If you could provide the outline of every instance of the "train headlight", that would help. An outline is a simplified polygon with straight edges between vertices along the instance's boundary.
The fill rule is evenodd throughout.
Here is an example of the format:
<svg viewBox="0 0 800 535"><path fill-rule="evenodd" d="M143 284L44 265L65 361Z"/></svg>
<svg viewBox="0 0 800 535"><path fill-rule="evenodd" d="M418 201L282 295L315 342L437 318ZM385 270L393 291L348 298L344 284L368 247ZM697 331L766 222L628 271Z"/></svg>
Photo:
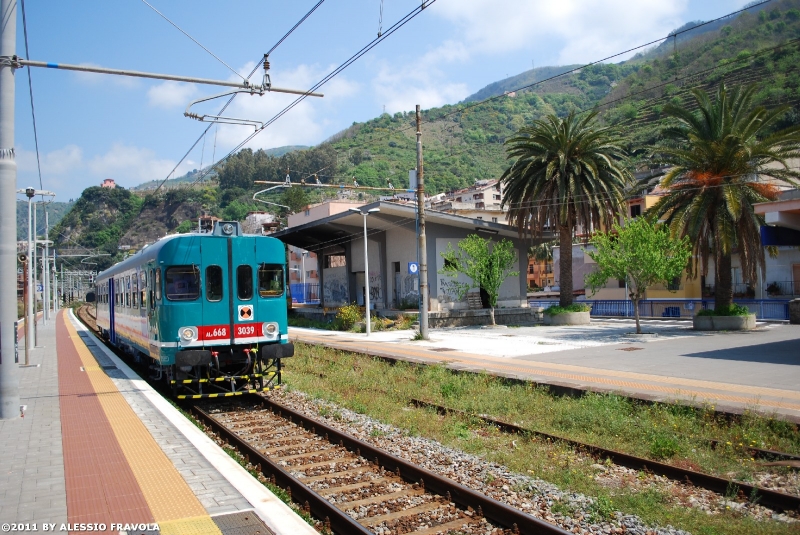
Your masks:
<svg viewBox="0 0 800 535"><path fill-rule="evenodd" d="M179 331L181 340L188 342L195 341L198 337L198 332L196 327L182 327Z"/></svg>
<svg viewBox="0 0 800 535"><path fill-rule="evenodd" d="M279 333L278 329L278 325L275 323L262 323L262 329L263 335L267 337L277 337Z"/></svg>

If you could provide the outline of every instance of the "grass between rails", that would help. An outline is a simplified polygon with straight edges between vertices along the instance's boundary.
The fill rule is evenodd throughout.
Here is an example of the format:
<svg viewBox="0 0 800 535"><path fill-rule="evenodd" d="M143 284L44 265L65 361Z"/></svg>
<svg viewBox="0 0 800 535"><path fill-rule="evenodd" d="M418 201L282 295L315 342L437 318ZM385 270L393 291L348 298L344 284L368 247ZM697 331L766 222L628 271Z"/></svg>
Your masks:
<svg viewBox="0 0 800 535"><path fill-rule="evenodd" d="M743 448L753 446L795 453L800 452L800 434L793 424L748 413L733 424L715 415L712 406L701 412L681 405L644 405L619 396L590 394L579 399L554 397L543 389L527 385L512 385L485 374L456 374L442 367L417 367L404 363L392 364L365 356L300 343L296 344L296 356L287 361L284 378L289 387L335 403L419 435L502 464L515 471L555 483L563 489L577 491L597 498L593 515L603 519L614 509L639 516L648 523L678 527L699 535L734 535L798 533L797 526L769 521L758 522L733 510L712 516L696 508L680 506L682 497L654 488L636 489L634 484L612 489L602 484L596 461L560 444L504 434L478 420L453 415L443 417L430 410L413 408L407 403L410 398L420 398L473 413L483 413L533 429L725 477L751 482L759 468ZM720 439L723 445L712 451L708 439ZM565 505L555 504L554 513L569 514Z"/></svg>

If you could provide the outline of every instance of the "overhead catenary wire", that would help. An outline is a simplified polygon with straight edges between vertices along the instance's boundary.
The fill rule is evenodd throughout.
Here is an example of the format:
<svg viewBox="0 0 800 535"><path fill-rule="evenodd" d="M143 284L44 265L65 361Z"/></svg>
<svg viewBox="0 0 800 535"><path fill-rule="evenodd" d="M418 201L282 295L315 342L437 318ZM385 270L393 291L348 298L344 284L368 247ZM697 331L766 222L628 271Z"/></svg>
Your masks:
<svg viewBox="0 0 800 535"><path fill-rule="evenodd" d="M259 61L250 72L245 80L248 81L258 69L262 66L265 59L297 29L325 0L319 0L294 26L279 39ZM207 133L214 123L207 126L199 137L160 184L154 189L153 194L157 193L163 185L169 178L185 160L197 144ZM217 114L218 115L222 114L233 101L237 94L233 94ZM212 162L215 161L215 156L218 128L215 130L214 145L214 149L212 155ZM200 180L205 177L208 173L202 173L202 167ZM197 181L191 183L193 186Z"/></svg>
<svg viewBox="0 0 800 535"><path fill-rule="evenodd" d="M244 77L215 54L171 20L146 0L140 0L149 7L170 24L204 50L236 75L246 81Z"/></svg>
<svg viewBox="0 0 800 535"><path fill-rule="evenodd" d="M37 166L38 175L40 186L40 190L43 190L43 184L40 159L40 155L38 141L38 136L33 93L32 86L32 79L30 69L27 69L27 75L29 86L29 91L33 128L35 147ZM26 57L30 57L29 51L25 5L25 1L21 0L21 7L23 26L23 31ZM44 200L44 195L42 195L42 200Z"/></svg>
<svg viewBox="0 0 800 535"><path fill-rule="evenodd" d="M208 172L199 177L191 184L194 184L201 180L209 172L225 161L244 146L261 132L272 124L305 99L311 93L329 81L340 73L381 42L418 15L423 10L437 1L435 0L428 0L420 6L414 9L392 25L385 33L371 41L347 60L306 91L306 93L300 96L247 137L235 147L225 156L210 166Z"/></svg>

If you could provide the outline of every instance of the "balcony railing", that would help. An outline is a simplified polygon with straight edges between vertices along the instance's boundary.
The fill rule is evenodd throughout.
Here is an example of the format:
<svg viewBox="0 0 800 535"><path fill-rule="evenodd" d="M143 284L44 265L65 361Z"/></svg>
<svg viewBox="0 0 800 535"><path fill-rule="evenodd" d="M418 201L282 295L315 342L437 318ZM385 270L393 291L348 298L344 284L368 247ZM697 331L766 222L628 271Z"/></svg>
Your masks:
<svg viewBox="0 0 800 535"><path fill-rule="evenodd" d="M317 283L292 283L290 286L293 302L299 304L319 304L320 300L320 285Z"/></svg>
<svg viewBox="0 0 800 535"><path fill-rule="evenodd" d="M793 281L768 281L763 284L763 294L765 298L788 298L800 296L800 284ZM737 283L733 285L734 297L754 299L753 298L761 298L761 289L746 283ZM707 295L713 295L713 286L708 286L707 291Z"/></svg>
<svg viewBox="0 0 800 535"><path fill-rule="evenodd" d="M714 299L648 299L639 302L639 313L642 318L678 318L691 319L700 310L714 308ZM772 320L789 320L788 300L770 299L734 299L734 303L745 306L759 319ZM595 316L634 317L633 302L629 300L583 300L578 302L592 306L591 315ZM547 308L558 305L560 301L530 299L529 306Z"/></svg>

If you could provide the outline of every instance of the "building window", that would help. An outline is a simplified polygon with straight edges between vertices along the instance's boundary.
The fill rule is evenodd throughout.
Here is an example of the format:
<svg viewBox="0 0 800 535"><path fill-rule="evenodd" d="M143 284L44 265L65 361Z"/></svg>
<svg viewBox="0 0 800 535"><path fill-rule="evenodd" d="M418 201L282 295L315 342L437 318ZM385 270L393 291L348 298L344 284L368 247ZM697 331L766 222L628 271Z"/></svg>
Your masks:
<svg viewBox="0 0 800 535"><path fill-rule="evenodd" d="M672 291L676 291L680 289L681 278L680 277L676 277L675 276L668 286L668 290Z"/></svg>
<svg viewBox="0 0 800 535"><path fill-rule="evenodd" d="M640 216L641 216L641 205L637 204L638 205L632 205L631 208L631 218L636 218Z"/></svg>
<svg viewBox="0 0 800 535"><path fill-rule="evenodd" d="M528 273L530 274L534 274L534 266L533 264L529 264L528 269Z"/></svg>
<svg viewBox="0 0 800 535"><path fill-rule="evenodd" d="M325 268L346 267L346 259L345 255L325 255Z"/></svg>

